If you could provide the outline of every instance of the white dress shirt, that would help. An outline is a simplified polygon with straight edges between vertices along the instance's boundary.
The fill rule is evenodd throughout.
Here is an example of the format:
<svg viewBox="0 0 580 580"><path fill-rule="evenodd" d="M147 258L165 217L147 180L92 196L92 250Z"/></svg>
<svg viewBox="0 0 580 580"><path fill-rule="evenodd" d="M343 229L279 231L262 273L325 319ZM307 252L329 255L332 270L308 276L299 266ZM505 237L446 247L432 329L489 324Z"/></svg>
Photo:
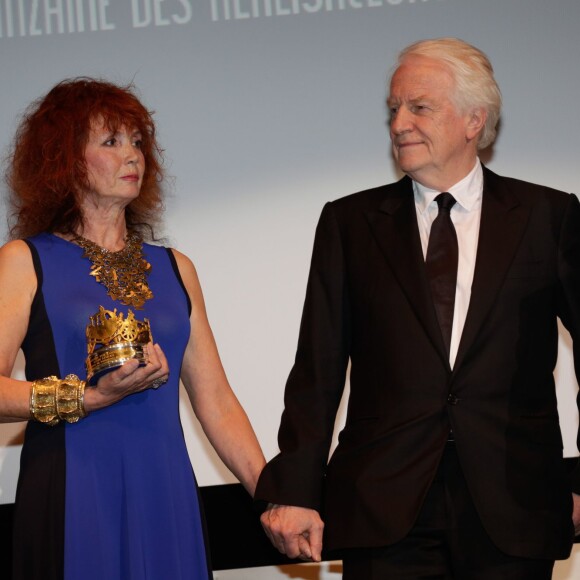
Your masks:
<svg viewBox="0 0 580 580"><path fill-rule="evenodd" d="M452 331L449 356L451 368L453 368L468 309L475 266L481 214L483 187L483 172L479 158L472 171L464 178L448 190L456 200L450 215L456 231L459 251L457 281ZM413 181L414 196L419 229L424 259L426 256L429 236L432 224L438 213L438 206L435 197L442 192L432 190L423 186L417 182Z"/></svg>

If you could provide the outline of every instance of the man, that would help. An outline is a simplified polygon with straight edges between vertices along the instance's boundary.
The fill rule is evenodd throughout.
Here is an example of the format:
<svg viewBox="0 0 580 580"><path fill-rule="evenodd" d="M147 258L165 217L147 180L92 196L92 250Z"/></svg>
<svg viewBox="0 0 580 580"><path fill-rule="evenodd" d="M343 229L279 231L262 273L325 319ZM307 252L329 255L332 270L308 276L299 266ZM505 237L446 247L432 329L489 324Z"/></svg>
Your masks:
<svg viewBox="0 0 580 580"><path fill-rule="evenodd" d="M256 498L269 503L261 522L276 547L288 556L320 561L324 526L325 548L341 553L347 580L427 578L540 580L551 578L554 560L568 557L580 514L580 471L565 475L553 375L557 354L557 317L561 319L576 343L580 325L580 206L575 196L494 174L480 163L477 152L493 143L502 100L488 59L479 50L455 38L419 42L402 51L389 87L390 131L394 158L406 176L397 183L358 193L325 205L318 225L295 365L288 380L279 438L280 454L267 465L258 484ZM349 361L351 390L346 422L333 457L327 462L333 427Z"/></svg>

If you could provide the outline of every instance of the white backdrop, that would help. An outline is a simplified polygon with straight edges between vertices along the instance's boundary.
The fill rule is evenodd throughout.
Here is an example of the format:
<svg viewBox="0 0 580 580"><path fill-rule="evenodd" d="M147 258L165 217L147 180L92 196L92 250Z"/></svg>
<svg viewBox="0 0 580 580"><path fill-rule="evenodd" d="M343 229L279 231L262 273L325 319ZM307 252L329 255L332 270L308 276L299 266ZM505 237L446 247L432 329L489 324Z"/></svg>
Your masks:
<svg viewBox="0 0 580 580"><path fill-rule="evenodd" d="M491 58L505 99L501 133L488 165L497 172L577 193L580 77L580 3L576 0L215 0L0 0L0 150L4 156L22 109L66 76L91 75L123 83L134 81L144 102L154 110L170 176L164 232L170 243L190 256L198 268L211 322L230 381L251 418L268 459L274 455L285 380L293 360L315 225L324 201L397 179L390 155L384 102L386 78L400 48L420 38L457 35L483 49ZM185 403L183 418L188 447L201 486L234 481L211 451ZM577 388L571 367L569 337L563 332L561 359L557 374L566 456L575 456L576 413L574 399ZM13 503L22 425L0 426L0 503ZM6 232L5 220L0 220L0 236Z"/></svg>

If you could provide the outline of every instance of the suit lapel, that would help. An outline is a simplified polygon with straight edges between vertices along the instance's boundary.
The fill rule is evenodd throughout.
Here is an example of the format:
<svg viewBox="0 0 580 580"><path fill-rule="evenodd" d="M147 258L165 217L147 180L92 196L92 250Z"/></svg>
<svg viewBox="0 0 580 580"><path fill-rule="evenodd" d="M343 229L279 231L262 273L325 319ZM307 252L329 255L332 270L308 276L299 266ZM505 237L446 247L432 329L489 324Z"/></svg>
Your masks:
<svg viewBox="0 0 580 580"><path fill-rule="evenodd" d="M447 365L448 361L439 325L436 316L424 266L424 260L419 233L411 179L405 177L390 190L388 196L381 204L378 211L368 212L366 216L375 239L390 268L406 295L411 306L430 339Z"/></svg>
<svg viewBox="0 0 580 580"><path fill-rule="evenodd" d="M501 287L518 247L528 221L529 211L507 187L504 181L498 176L484 168L484 187L477 255L469 307L454 368L458 369L470 348L474 346L480 329L493 305L495 298Z"/></svg>

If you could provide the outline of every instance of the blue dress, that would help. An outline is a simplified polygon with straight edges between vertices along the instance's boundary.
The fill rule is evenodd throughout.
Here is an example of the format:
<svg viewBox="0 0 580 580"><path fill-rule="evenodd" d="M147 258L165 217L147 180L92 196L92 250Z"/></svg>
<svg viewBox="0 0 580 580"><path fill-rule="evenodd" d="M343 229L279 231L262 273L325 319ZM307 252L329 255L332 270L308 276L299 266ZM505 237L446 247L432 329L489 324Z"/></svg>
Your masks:
<svg viewBox="0 0 580 580"><path fill-rule="evenodd" d="M30 580L194 580L211 578L197 487L184 440L179 414L179 374L190 331L189 316L191 305L170 249L144 244L143 254L152 266L148 281L153 296L140 311L111 300L104 286L90 276L90 261L83 257L83 248L48 233L28 239L38 280L38 290L33 303L27 336L22 346L26 360L26 375L29 380L73 373L84 379L86 351L85 329L90 317L102 306L107 310L133 311L137 319L149 318L154 341L161 345L170 365L169 381L160 388L131 395L109 407L94 412L74 425L62 422L53 428L31 421L25 435L15 509L14 557L14 578Z"/></svg>

